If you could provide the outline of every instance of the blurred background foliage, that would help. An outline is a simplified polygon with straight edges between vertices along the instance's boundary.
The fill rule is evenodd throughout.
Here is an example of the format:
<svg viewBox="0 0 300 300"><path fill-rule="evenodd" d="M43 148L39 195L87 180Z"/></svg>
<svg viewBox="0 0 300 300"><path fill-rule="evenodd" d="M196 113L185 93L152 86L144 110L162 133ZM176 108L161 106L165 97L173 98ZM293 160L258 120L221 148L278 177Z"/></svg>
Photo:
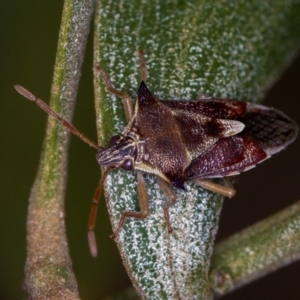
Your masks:
<svg viewBox="0 0 300 300"><path fill-rule="evenodd" d="M1 172L0 217L0 299L23 299L27 296L23 288L24 269L26 249L26 218L28 198L37 168L45 129L46 115L29 102L22 99L13 89L13 84L21 84L46 101L49 97L63 2L54 0L50 1L27 0L22 2L12 1L2 1L0 5L1 68L0 131L0 168ZM70 252L82 299L101 299L131 285L122 265L115 243L109 238L111 230L104 202L100 203L97 231L99 250L99 257L94 259L90 256L87 241L87 223L92 196L100 175L99 167L95 160L95 151L73 136L70 147L68 184L66 194L66 218ZM221 239L281 209L299 199L300 186L299 182L300 174L300 144L299 139L280 155L276 156L255 169L240 176L237 184L238 196L230 200L226 199L221 218L218 239ZM300 263L298 262L227 296L222 299L275 299L299 299L300 287L298 283ZM268 93L264 104L281 109L300 124L300 60L298 57ZM95 119L92 79L92 34L88 43L73 123L88 136L96 140Z"/></svg>

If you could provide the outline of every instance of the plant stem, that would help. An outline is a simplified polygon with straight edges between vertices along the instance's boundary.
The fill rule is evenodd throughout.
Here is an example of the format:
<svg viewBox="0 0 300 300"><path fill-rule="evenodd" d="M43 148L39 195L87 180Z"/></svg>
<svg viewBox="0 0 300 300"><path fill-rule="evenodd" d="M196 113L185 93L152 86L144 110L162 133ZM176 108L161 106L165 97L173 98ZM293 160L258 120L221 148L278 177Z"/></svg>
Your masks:
<svg viewBox="0 0 300 300"><path fill-rule="evenodd" d="M76 280L72 268L66 236L65 223L64 198L66 182L67 148L68 150L69 133L57 121L50 117L48 121L46 137L44 143L44 150L42 154L38 172L30 195L27 226L27 258L25 270L26 276L25 282L27 290L31 299L79 299ZM89 31L90 21L94 6L94 0L65 0L55 65L54 76L51 92L51 107L67 120L71 119L79 82L81 65L83 60L87 37Z"/></svg>
<svg viewBox="0 0 300 300"><path fill-rule="evenodd" d="M224 294L234 290L275 270L300 259L300 200L298 202L290 206L268 218L253 225L232 236L216 245L212 259L210 276L212 287L217 294Z"/></svg>

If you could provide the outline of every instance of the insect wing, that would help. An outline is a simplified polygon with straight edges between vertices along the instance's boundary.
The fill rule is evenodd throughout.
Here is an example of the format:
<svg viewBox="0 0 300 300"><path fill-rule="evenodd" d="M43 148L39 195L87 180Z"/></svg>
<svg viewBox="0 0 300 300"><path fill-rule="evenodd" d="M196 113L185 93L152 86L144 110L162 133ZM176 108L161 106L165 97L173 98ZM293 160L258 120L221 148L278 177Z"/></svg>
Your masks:
<svg viewBox="0 0 300 300"><path fill-rule="evenodd" d="M243 171L247 170L254 166L259 162L267 158L267 154L254 142L249 138L240 135L227 138L221 139L202 155L192 161L185 173L186 179L187 180L195 178L207 178L222 177L236 175Z"/></svg>
<svg viewBox="0 0 300 300"><path fill-rule="evenodd" d="M235 136L225 138L220 140L201 155L193 160L185 172L185 180L196 178L210 178L236 175L253 167L258 163L266 159L272 155L282 150L296 138L298 131L298 127L291 119L281 112L277 110L259 105L247 104L246 112L242 115L237 117L236 120L240 121L245 125L245 129L240 133Z"/></svg>
<svg viewBox="0 0 300 300"><path fill-rule="evenodd" d="M240 132L244 129L244 124L236 120L237 118L245 113L247 104L245 102L224 100L211 98L209 99L201 99L193 101L172 101L168 100L160 102L169 108L172 112L176 123L181 134L182 139L189 154L192 160L196 159L204 153L220 140L220 139L238 134Z"/></svg>
<svg viewBox="0 0 300 300"><path fill-rule="evenodd" d="M247 104L246 102L231 100L211 98L209 99L201 99L193 101L181 101L167 100L159 101L170 108L174 111L180 111L186 113L195 113L200 114L206 117L218 119L234 119L244 114L246 110Z"/></svg>
<svg viewBox="0 0 300 300"><path fill-rule="evenodd" d="M283 113L278 110L260 105L254 104L248 104L247 107L246 113L237 119L245 124L245 128L242 134L252 139L270 156L284 149L288 145L295 140L298 133L298 127L296 123Z"/></svg>

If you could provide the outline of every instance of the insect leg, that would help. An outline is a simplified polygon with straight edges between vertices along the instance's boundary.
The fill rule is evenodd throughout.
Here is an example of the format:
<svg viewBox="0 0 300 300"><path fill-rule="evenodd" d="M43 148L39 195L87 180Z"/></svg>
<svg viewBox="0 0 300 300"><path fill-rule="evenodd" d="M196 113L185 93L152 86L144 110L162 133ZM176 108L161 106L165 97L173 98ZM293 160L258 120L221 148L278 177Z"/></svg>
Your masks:
<svg viewBox="0 0 300 300"><path fill-rule="evenodd" d="M176 195L174 191L168 182L167 182L160 177L158 176L156 176L157 182L160 188L163 192L165 195L167 199L167 201L162 205L164 209L168 209L169 207L174 205L176 201Z"/></svg>
<svg viewBox="0 0 300 300"><path fill-rule="evenodd" d="M169 213L168 211L169 207L174 205L176 201L176 195L170 184L158 176L156 176L157 180L158 185L159 183L160 188L166 196L167 200L162 206L163 207L166 223L167 223L168 233L171 233L172 231L171 223L170 222Z"/></svg>
<svg viewBox="0 0 300 300"><path fill-rule="evenodd" d="M93 197L88 226L88 236L90 251L92 256L95 257L97 256L97 247L94 229L96 224L97 212L98 208L98 204L102 193L105 180L111 168L107 168L104 172L100 179Z"/></svg>
<svg viewBox="0 0 300 300"><path fill-rule="evenodd" d="M138 197L141 211L140 212L134 211L123 211L122 214L121 218L117 227L117 228L111 236L112 239L115 239L118 235L123 225L125 220L127 217L131 217L139 219L144 219L148 217L150 213L147 186L145 180L141 171L137 171L138 189Z"/></svg>
<svg viewBox="0 0 300 300"><path fill-rule="evenodd" d="M147 70L146 62L145 59L144 55L144 51L143 49L139 49L137 52L138 55L140 60L141 77L141 79L145 82L146 82L148 73Z"/></svg>
<svg viewBox="0 0 300 300"><path fill-rule="evenodd" d="M212 97L203 93L201 93L197 96L197 100L203 100L212 99Z"/></svg>
<svg viewBox="0 0 300 300"><path fill-rule="evenodd" d="M133 115L133 109L132 100L128 94L119 90L116 89L112 84L108 76L102 68L99 65L95 67L95 70L99 72L103 78L104 80L104 82L108 92L114 95L121 97L123 101L124 111L125 109L125 114L127 122L129 122Z"/></svg>
<svg viewBox="0 0 300 300"><path fill-rule="evenodd" d="M199 179L195 178L197 179L192 179L193 182L203 188L208 190L222 195L229 198L232 198L236 193L235 189L231 187L229 187L215 183L209 180L201 179Z"/></svg>

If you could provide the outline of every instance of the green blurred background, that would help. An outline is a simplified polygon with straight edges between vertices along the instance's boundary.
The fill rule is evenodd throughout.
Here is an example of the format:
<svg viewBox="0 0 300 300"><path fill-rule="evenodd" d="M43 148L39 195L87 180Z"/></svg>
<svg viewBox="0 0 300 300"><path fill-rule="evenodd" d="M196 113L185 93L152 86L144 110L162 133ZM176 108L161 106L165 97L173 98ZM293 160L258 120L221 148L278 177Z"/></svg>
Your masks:
<svg viewBox="0 0 300 300"><path fill-rule="evenodd" d="M50 1L24 0L26 1L1 1L0 8L1 67L0 132L0 167L1 173L0 223L0 299L26 299L26 294L23 288L24 269L26 249L26 218L28 198L38 165L47 116L34 105L23 99L13 89L14 84L22 85L46 101L49 97L63 2L54 0ZM110 239L111 229L106 210L104 200L100 203L97 231L99 255L95 260L90 256L87 241L87 223L92 196L100 175L99 167L95 160L95 151L76 138L72 137L70 148L69 174L66 196L66 212L67 232L73 265L82 299L101 299L128 286L130 282L124 270L114 242ZM218 238L221 239L281 209L299 199L300 191L300 144L299 139L285 151L251 171L240 176L237 186L238 196L230 200L226 200L222 214ZM222 299L299 299L300 292L299 279L300 263L296 263L227 296ZM281 109L300 123L300 59L298 58L278 81L265 99L264 104ZM73 123L89 137L96 139L92 78L92 37L90 35Z"/></svg>

